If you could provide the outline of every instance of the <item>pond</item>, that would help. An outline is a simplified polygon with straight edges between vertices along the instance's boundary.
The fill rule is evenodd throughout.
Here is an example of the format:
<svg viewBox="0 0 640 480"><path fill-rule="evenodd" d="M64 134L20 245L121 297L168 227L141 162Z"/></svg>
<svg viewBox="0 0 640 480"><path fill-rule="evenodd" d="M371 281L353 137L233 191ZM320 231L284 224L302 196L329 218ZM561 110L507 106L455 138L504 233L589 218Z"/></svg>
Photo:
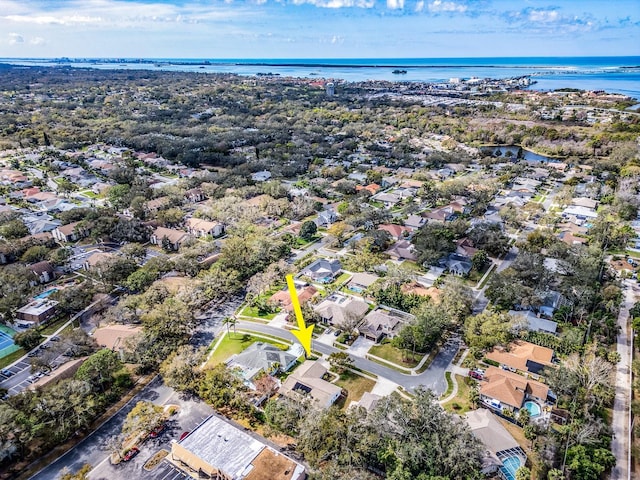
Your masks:
<svg viewBox="0 0 640 480"><path fill-rule="evenodd" d="M503 146L489 146L481 147L482 153L491 155L500 158L500 157L509 158L516 158L523 159L530 162L542 163L547 162L559 162L560 160L556 158L553 158L538 154L523 148L517 145L507 145Z"/></svg>

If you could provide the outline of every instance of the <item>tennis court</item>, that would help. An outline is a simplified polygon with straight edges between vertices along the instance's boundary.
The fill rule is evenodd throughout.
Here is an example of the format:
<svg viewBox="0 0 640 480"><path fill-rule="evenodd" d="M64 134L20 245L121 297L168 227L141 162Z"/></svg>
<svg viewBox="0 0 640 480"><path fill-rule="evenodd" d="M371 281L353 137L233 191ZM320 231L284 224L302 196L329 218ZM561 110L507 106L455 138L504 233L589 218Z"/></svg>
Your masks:
<svg viewBox="0 0 640 480"><path fill-rule="evenodd" d="M12 339L12 335L14 332L10 329L6 327L2 326L4 328L0 328L0 358L1 358L19 349L18 345L15 345Z"/></svg>

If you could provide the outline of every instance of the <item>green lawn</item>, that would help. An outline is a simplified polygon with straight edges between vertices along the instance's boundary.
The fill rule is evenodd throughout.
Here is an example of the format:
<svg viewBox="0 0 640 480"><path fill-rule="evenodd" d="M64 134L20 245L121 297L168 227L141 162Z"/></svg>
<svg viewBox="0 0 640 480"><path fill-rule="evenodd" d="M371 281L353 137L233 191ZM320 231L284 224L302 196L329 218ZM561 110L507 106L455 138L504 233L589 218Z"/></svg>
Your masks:
<svg viewBox="0 0 640 480"><path fill-rule="evenodd" d="M351 275L347 273L343 273L337 277L332 283L337 286L343 284L341 283L345 283L351 276Z"/></svg>
<svg viewBox="0 0 640 480"><path fill-rule="evenodd" d="M456 396L448 402L442 405L445 410L459 414L464 414L472 409L469 400L469 391L473 381L470 377L466 377L459 375L454 375L453 381L457 382L458 386L458 390Z"/></svg>
<svg viewBox="0 0 640 480"><path fill-rule="evenodd" d="M375 345L370 349L368 353L376 356L405 368L412 368L418 365L423 356L418 353L414 354L410 351L398 349L390 344L385 344L381 345Z"/></svg>
<svg viewBox="0 0 640 480"><path fill-rule="evenodd" d="M95 199L98 198L98 195L96 194L91 190L86 190L79 192L83 195L87 196L87 197Z"/></svg>
<svg viewBox="0 0 640 480"><path fill-rule="evenodd" d="M441 395L441 398L445 398L449 396L452 392L454 387L453 381L451 377L451 372L447 371L446 373L445 371L445 377L447 384L447 388L445 392Z"/></svg>
<svg viewBox="0 0 640 480"><path fill-rule="evenodd" d="M40 332L43 335L50 335L52 334L65 324L69 319L70 318L64 317L58 320L57 320L52 323L48 324L41 329Z"/></svg>
<svg viewBox="0 0 640 480"><path fill-rule="evenodd" d="M0 359L0 368L3 368L11 364L26 354L26 351L21 348L12 353L1 358Z"/></svg>
<svg viewBox="0 0 640 480"><path fill-rule="evenodd" d="M223 339L207 362L207 367L212 367L227 360L233 355L241 352L255 342L263 342L275 345L284 350L290 346L274 340L257 337L243 333L234 333L231 331L229 335L225 333Z"/></svg>
<svg viewBox="0 0 640 480"><path fill-rule="evenodd" d="M297 246L301 247L305 247L306 246L316 242L317 241L322 237L318 235L314 235L310 240L307 240L300 237L296 237L296 242Z"/></svg>
<svg viewBox="0 0 640 480"><path fill-rule="evenodd" d="M262 319L268 320L272 320L276 316L278 312L267 314L260 314L257 308L250 306L246 306L238 315L244 316Z"/></svg>
<svg viewBox="0 0 640 480"><path fill-rule="evenodd" d="M352 401L359 401L364 393L372 390L376 382L372 380L346 370L335 383L348 392L347 396L344 402L343 408L347 408Z"/></svg>

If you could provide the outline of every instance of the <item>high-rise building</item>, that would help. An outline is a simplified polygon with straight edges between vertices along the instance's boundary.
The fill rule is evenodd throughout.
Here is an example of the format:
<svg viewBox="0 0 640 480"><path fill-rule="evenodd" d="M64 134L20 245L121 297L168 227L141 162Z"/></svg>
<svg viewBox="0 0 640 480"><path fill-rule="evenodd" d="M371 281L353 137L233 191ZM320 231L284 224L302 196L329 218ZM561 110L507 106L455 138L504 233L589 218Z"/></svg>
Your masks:
<svg viewBox="0 0 640 480"><path fill-rule="evenodd" d="M331 97L335 95L335 86L333 82L329 82L325 85L326 91L326 95L330 97Z"/></svg>

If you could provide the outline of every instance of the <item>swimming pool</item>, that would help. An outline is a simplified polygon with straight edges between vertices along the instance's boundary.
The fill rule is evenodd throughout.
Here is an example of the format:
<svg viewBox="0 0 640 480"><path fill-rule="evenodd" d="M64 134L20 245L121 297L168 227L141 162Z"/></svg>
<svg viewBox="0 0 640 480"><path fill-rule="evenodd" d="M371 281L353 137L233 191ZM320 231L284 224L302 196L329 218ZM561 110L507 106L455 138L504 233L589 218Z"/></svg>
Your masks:
<svg viewBox="0 0 640 480"><path fill-rule="evenodd" d="M511 456L502 460L503 466L500 467L500 471L501 471L506 480L515 480L517 471L522 465L521 459L517 456Z"/></svg>
<svg viewBox="0 0 640 480"><path fill-rule="evenodd" d="M525 402L524 406L529 412L531 417L535 417L540 415L541 413L541 408L539 404L533 401L529 401Z"/></svg>
<svg viewBox="0 0 640 480"><path fill-rule="evenodd" d="M37 299L42 299L46 298L50 295L58 291L58 289L57 288L54 288L47 290L32 298Z"/></svg>

